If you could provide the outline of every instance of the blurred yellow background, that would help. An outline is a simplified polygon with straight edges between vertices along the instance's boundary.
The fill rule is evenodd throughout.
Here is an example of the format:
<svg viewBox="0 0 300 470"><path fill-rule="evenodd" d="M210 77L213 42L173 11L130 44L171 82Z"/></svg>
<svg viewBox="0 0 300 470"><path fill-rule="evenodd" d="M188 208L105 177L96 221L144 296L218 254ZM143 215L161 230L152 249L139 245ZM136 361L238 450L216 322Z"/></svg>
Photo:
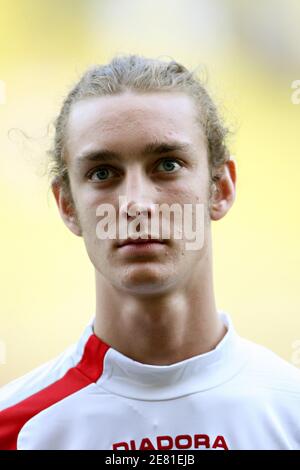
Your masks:
<svg viewBox="0 0 300 470"><path fill-rule="evenodd" d="M59 111L62 99L88 65L108 62L115 54L136 53L152 57L170 56L192 68L205 65L207 69L208 87L230 127L236 133L230 144L238 166L237 197L234 207L222 221L213 222L215 290L218 309L229 311L240 334L271 349L286 359L292 362L293 344L300 339L299 250L300 231L299 222L299 180L300 170L299 143L300 105L292 104L292 82L300 78L300 3L296 0L235 1L231 0L54 0L0 0L0 169L1 257L0 274L1 286L0 309L0 385L10 381L57 355L77 339L94 312L94 272L86 254L83 242L68 231L61 221L45 176L46 151L51 146L51 124Z"/></svg>

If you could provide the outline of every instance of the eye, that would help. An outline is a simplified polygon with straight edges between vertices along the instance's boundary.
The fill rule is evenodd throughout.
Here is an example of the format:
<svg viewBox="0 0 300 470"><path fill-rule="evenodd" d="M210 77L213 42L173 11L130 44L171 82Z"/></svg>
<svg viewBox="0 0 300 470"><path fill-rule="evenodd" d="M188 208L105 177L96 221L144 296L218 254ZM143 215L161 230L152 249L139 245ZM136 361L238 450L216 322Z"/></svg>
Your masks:
<svg viewBox="0 0 300 470"><path fill-rule="evenodd" d="M97 181L95 182L102 181L107 181L107 180L109 177L109 173L115 174L114 170L108 167L98 167L87 174L88 178L92 181Z"/></svg>
<svg viewBox="0 0 300 470"><path fill-rule="evenodd" d="M178 167L181 168L182 166L180 162L176 159L168 158L164 158L166 159L162 159L159 164L156 168L157 168L161 165L163 165L163 170L161 171L165 171L169 173L173 173L173 172L178 170L175 165L175 164L180 166Z"/></svg>

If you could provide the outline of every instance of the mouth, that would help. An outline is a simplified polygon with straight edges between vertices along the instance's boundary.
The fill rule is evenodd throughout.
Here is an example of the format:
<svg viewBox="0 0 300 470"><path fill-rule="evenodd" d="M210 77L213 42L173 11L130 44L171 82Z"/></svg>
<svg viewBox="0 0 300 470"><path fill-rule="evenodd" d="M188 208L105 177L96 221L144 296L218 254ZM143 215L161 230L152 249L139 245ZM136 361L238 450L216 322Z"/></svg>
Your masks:
<svg viewBox="0 0 300 470"><path fill-rule="evenodd" d="M148 237L148 238L127 239L121 242L116 246L120 247L118 248L123 247L130 245L144 245L161 244L165 244L165 242L164 241L160 239L156 239Z"/></svg>
<svg viewBox="0 0 300 470"><path fill-rule="evenodd" d="M129 239L125 240L118 244L118 249L124 253L133 254L140 254L155 253L159 252L165 248L166 244L163 240L158 239L154 239L149 237L150 238L145 238Z"/></svg>

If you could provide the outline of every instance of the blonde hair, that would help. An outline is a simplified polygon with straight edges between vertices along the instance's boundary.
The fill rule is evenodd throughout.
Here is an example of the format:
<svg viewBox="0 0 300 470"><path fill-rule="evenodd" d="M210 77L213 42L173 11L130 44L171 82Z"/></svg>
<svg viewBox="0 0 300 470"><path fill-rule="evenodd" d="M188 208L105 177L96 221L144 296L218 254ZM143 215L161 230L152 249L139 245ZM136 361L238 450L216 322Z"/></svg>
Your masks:
<svg viewBox="0 0 300 470"><path fill-rule="evenodd" d="M182 91L193 98L199 111L198 116L199 123L202 127L206 138L209 161L211 181L216 181L220 176L214 171L221 167L230 157L225 141L228 131L224 126L220 118L216 106L204 86L194 72L190 71L182 65L174 60L166 61L135 55L128 56L119 56L112 59L110 63L103 65L96 65L88 69L82 76L78 82L71 90L64 100L59 114L55 121L55 135L52 149L48 151L50 158L50 169L49 174L52 180L60 183L65 191L70 194L70 188L68 170L64 157L66 126L71 108L74 103L87 97L119 94L128 90L138 92L169 91Z"/></svg>

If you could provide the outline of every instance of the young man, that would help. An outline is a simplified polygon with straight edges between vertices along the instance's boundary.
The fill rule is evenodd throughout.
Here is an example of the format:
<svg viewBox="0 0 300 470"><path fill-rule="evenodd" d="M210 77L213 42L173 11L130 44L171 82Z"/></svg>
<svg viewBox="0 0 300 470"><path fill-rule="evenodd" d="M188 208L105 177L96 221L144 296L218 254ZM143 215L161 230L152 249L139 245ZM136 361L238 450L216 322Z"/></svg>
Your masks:
<svg viewBox="0 0 300 470"><path fill-rule="evenodd" d="M55 359L3 388L0 401L0 449L300 449L300 371L264 347L240 337L235 330L229 314L216 309L212 271L211 221L223 218L235 199L236 168L223 141L227 132L221 124L215 107L206 91L193 74L179 64L130 56L115 59L109 64L88 70L66 99L56 123L56 134L53 152L52 189L63 221L75 235L82 236L96 275L96 313L77 344ZM192 205L192 218L182 228L179 217L170 220L171 236L152 231L151 219L157 215L157 205L170 208L174 203L180 210ZM115 209L116 219L111 214L105 221L110 230L119 227L115 237L104 237L99 215L104 215L103 209ZM190 248L186 229L195 223L203 236L198 247ZM130 229L125 238L119 235L125 222ZM159 227L167 220L167 211L162 211ZM132 223L139 221L134 232Z"/></svg>

